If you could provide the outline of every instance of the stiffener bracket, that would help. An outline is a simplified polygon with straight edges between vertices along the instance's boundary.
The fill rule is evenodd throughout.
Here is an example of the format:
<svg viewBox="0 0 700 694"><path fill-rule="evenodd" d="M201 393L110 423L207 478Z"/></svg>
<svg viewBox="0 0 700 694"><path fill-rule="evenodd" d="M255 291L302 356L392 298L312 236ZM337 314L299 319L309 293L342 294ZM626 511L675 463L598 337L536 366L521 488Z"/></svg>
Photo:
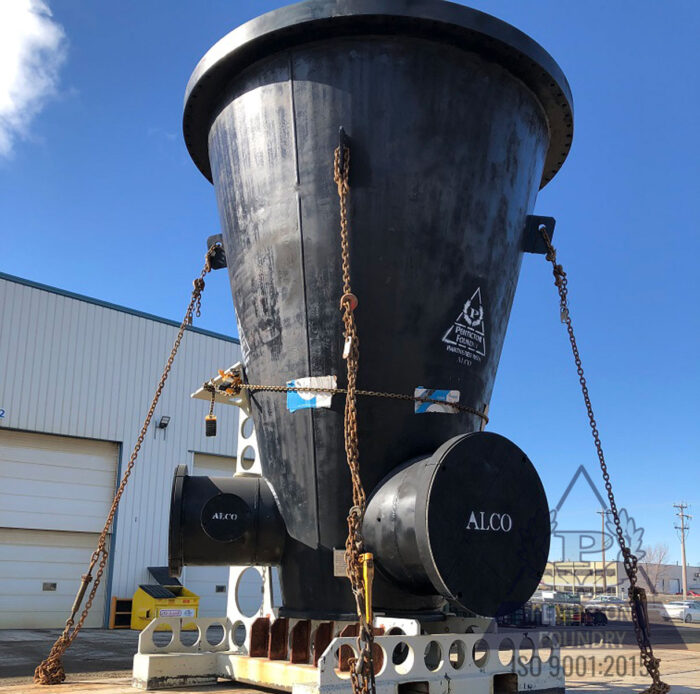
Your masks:
<svg viewBox="0 0 700 694"><path fill-rule="evenodd" d="M207 382L216 387L215 402L230 405L234 405L243 410L246 415L250 416L251 412L249 393L247 390L242 390L237 396L230 396L220 391L220 386L225 383L221 375L216 375ZM227 369L225 373L234 376L238 376L246 383L244 368L241 362L237 362L232 366ZM202 386L189 396L194 399L199 399L209 401L211 400L211 392Z"/></svg>

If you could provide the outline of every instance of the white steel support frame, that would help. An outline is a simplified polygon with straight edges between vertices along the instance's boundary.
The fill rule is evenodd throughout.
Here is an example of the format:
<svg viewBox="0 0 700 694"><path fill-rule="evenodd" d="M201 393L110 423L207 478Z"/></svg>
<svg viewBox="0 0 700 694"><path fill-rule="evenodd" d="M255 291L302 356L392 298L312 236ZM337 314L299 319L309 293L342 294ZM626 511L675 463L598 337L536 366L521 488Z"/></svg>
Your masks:
<svg viewBox="0 0 700 694"><path fill-rule="evenodd" d="M377 694L398 694L400 684L404 690L419 688L423 694L487 694L525 691L564 694L564 680L561 667L559 644L550 632L504 633L389 635L376 637L375 642L381 650L381 666L376 676ZM338 671L339 650L343 645L356 652L356 637L334 637L318 660L318 666L250 657L248 653L249 632L241 645L230 620L226 618L195 619L200 635L191 646L181 642L181 626L192 619L157 618L140 633L138 654L134 657L133 685L148 690L215 683L220 678L300 694L349 694L352 690L348 672ZM163 646L156 645L153 638L157 627L165 624L171 627L173 634L171 642ZM213 645L206 639L207 629L215 625L223 627L223 638Z"/></svg>
<svg viewBox="0 0 700 694"><path fill-rule="evenodd" d="M227 617L198 619L156 618L141 632L133 669L133 687L149 690L216 683L219 678L300 694L352 694L349 673L339 671L339 654L341 647L348 647L357 655L357 637L338 635L347 623L334 622L334 637L313 666L314 653L307 664L250 656L251 627L257 618L268 617L272 623L278 616L274 605L271 571L265 567L230 567ZM491 619L447 616L445 621L422 625L416 619L396 619L377 615L373 623L384 630L384 635L374 637L381 652L381 664L376 675L376 694L460 694L509 694L522 691L564 694L564 679L557 636L546 632L520 632L494 633L495 624ZM235 475L262 476L260 458L247 391L235 398L217 394L216 401L241 407L238 443L238 465ZM242 574L252 568L262 576L262 602L254 616L245 616L238 601L238 589ZM167 625L172 631L171 641L163 646L154 639L157 627ZM195 640L182 641L182 625L194 623L199 631ZM192 397L209 401L211 394L200 388ZM311 620L311 642L321 621ZM241 464L246 457L255 459L245 470ZM239 362L227 371L241 373L242 366ZM298 620L288 619L289 636ZM218 376L211 381L216 385L223 380ZM217 630L214 639L210 633L214 626Z"/></svg>

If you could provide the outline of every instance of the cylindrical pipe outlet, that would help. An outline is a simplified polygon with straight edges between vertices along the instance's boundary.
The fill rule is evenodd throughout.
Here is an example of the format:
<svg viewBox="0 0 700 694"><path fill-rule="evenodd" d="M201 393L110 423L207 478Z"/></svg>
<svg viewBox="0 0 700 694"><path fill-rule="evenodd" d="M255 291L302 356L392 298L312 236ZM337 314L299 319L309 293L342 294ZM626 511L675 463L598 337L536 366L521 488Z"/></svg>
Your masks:
<svg viewBox="0 0 700 694"><path fill-rule="evenodd" d="M271 488L264 479L253 477L221 477L189 476L185 464L176 468L173 482L170 515L169 542L169 566L171 575L179 575L184 565L274 565L280 563L286 539L285 527Z"/></svg>
<svg viewBox="0 0 700 694"><path fill-rule="evenodd" d="M548 505L542 484L532 463L516 445L498 434L480 432L453 437L430 456L409 462L385 480L369 500L363 523L363 531L367 550L374 553L376 565L388 578L412 593L441 595L457 607L479 615L491 617L512 612L529 599L539 583L545 569L550 543L550 527Z"/></svg>

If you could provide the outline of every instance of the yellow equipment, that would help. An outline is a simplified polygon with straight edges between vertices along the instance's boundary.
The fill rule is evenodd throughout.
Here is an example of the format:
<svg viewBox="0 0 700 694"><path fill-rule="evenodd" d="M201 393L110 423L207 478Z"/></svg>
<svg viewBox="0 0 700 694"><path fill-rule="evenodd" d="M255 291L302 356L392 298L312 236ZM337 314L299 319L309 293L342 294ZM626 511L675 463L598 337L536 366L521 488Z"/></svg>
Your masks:
<svg viewBox="0 0 700 694"><path fill-rule="evenodd" d="M154 619L160 617L168 617L184 619L198 617L199 596L181 585L178 580L167 575L167 567L149 567L149 572L158 580L158 584L141 584L133 596L131 619L131 629L140 631L144 628ZM192 622L183 624L182 629L196 629L196 625ZM162 631L170 629L166 626L161 626L156 629Z"/></svg>

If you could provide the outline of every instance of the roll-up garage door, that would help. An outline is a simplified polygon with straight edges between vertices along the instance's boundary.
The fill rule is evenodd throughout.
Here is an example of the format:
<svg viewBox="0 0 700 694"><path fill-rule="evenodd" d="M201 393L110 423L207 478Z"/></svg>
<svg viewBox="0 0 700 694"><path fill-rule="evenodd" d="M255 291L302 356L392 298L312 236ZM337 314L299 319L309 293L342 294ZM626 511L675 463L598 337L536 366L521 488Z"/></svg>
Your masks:
<svg viewBox="0 0 700 694"><path fill-rule="evenodd" d="M42 434L0 430L0 628L43 628L63 626L71 606L80 581L93 551L113 497L118 460L118 447L115 443ZM105 575L85 626L103 627L105 587L108 579Z"/></svg>

